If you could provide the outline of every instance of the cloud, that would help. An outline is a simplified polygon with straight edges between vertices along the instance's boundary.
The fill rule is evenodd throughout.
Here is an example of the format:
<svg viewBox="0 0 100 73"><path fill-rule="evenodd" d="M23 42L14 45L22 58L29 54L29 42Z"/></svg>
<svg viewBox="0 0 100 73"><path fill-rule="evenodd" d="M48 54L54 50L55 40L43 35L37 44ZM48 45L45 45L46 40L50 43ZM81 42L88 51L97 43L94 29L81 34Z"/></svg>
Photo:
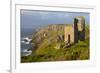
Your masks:
<svg viewBox="0 0 100 73"><path fill-rule="evenodd" d="M43 11L29 10L21 10L21 14L25 16L29 16L34 18L38 18L37 17L43 20L51 19L55 18L53 19L57 18L56 19L69 18L72 14L67 13L69 12L59 12L47 11Z"/></svg>
<svg viewBox="0 0 100 73"><path fill-rule="evenodd" d="M29 10L21 10L21 14L23 14L21 16L22 20L22 24L23 26L26 25L26 27L29 27L34 26L32 27L36 26L41 25L45 24L43 25L50 24L54 24L52 23L56 24L59 23L57 24L62 23L60 24L65 23L71 23L72 25L73 21L73 17L74 18L78 16L84 16L86 18L86 22L89 23L89 14L87 13L73 12L57 12L51 11L53 12L49 11L43 11Z"/></svg>
<svg viewBox="0 0 100 73"><path fill-rule="evenodd" d="M31 10L21 10L21 14L24 15L33 15L33 11Z"/></svg>
<svg viewBox="0 0 100 73"><path fill-rule="evenodd" d="M41 15L48 15L50 13L46 11L44 11L46 12L42 11L39 11L37 12Z"/></svg>

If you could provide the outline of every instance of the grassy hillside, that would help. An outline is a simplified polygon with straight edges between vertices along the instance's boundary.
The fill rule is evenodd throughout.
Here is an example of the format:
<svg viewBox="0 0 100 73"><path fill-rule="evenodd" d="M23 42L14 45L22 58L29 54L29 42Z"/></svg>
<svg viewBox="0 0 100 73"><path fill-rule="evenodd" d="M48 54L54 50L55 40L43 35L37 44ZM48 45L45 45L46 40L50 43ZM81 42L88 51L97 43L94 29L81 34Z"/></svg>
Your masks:
<svg viewBox="0 0 100 73"><path fill-rule="evenodd" d="M33 36L32 44L33 42L35 45L35 50L33 50L32 54L29 56L25 56L21 57L21 62L38 62L53 61L63 61L68 60L66 61L71 60L85 60L89 59L89 28L88 24L85 28L87 29L85 29L86 33L85 31L86 37L85 35L86 40L84 41L79 41L78 43L74 44L73 44L69 47L63 47L65 46L64 39L64 26L66 25L62 25L61 24L57 25L48 25L48 26L41 29L34 35Z"/></svg>

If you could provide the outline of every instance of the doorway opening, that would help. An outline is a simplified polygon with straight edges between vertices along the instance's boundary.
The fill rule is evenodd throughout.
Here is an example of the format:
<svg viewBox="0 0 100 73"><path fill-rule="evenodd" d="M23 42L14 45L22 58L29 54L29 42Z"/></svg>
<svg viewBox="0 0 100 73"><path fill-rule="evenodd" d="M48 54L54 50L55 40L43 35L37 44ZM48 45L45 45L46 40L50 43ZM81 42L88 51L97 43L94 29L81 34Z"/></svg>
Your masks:
<svg viewBox="0 0 100 73"><path fill-rule="evenodd" d="M70 43L70 34L68 34L68 43Z"/></svg>

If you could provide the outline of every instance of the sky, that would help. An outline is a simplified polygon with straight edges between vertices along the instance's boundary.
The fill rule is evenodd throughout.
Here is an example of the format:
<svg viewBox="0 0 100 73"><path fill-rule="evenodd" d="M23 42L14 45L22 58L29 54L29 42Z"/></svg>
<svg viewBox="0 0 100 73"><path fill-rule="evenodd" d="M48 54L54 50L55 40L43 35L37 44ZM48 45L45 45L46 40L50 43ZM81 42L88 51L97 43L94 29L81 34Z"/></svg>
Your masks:
<svg viewBox="0 0 100 73"><path fill-rule="evenodd" d="M89 19L90 21L89 14L89 13L74 12L62 12L58 11L60 12L48 11L43 11L29 10L21 10L20 14L21 18L21 28L33 28L33 29L41 26L45 26L49 24L73 24L73 19L78 16L83 16L85 18L86 24L89 24Z"/></svg>

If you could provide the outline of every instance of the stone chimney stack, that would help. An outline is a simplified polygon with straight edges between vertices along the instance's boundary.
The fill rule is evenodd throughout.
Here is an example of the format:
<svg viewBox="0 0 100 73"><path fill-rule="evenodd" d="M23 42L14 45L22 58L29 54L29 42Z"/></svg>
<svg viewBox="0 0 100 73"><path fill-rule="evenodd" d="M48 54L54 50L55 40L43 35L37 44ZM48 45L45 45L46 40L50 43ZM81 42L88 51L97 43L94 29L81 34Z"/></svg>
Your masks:
<svg viewBox="0 0 100 73"><path fill-rule="evenodd" d="M78 22L78 19L74 18L74 26L73 24L74 28L74 43L77 43L78 41L78 24L77 26Z"/></svg>

